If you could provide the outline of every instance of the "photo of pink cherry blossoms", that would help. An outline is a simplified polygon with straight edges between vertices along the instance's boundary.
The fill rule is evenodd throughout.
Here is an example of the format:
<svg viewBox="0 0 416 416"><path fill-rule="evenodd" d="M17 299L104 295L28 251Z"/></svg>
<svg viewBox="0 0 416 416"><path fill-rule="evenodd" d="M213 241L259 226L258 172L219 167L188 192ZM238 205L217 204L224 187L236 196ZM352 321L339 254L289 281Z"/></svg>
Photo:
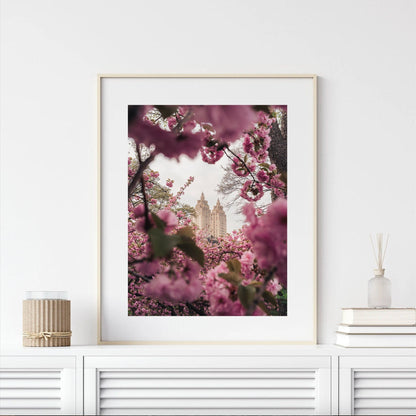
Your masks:
<svg viewBox="0 0 416 416"><path fill-rule="evenodd" d="M128 316L287 316L287 310L287 105L129 105L128 110Z"/></svg>

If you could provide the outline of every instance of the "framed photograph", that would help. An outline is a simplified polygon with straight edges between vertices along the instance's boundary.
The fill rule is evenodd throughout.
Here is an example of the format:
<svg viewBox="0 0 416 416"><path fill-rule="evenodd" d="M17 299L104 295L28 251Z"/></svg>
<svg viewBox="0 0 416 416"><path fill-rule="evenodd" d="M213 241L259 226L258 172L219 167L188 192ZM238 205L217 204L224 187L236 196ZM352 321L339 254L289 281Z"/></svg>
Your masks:
<svg viewBox="0 0 416 416"><path fill-rule="evenodd" d="M316 141L317 77L313 75L99 75L98 80L99 210L98 344L188 343L316 344Z"/></svg>

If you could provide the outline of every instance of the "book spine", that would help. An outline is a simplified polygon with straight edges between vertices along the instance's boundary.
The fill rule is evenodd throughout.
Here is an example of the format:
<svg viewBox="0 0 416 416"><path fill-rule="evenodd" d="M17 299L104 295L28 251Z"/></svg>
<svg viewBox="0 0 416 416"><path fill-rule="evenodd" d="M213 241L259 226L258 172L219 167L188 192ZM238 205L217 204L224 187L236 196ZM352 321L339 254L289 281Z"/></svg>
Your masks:
<svg viewBox="0 0 416 416"><path fill-rule="evenodd" d="M387 335L410 334L416 334L416 326L359 326L343 325L339 325L337 332L347 334L352 334L383 335Z"/></svg>
<svg viewBox="0 0 416 416"><path fill-rule="evenodd" d="M409 326L416 325L416 309L343 309L342 314L342 325L373 326L379 325L382 326Z"/></svg>
<svg viewBox="0 0 416 416"><path fill-rule="evenodd" d="M368 348L389 348L393 347L400 348L416 348L416 335L407 334L394 336L357 334L351 334L337 333L336 342L337 345L345 347Z"/></svg>

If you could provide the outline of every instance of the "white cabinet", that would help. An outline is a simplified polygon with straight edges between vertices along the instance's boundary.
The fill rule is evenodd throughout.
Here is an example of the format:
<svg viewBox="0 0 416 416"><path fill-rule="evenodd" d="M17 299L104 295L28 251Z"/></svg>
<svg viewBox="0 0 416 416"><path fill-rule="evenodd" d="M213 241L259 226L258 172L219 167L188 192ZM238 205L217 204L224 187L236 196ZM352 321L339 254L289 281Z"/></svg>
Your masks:
<svg viewBox="0 0 416 416"><path fill-rule="evenodd" d="M416 349L383 348L349 349L330 346L230 346L142 345L138 346L96 346L57 348L21 348L0 356L0 414L10 414L143 415L308 415L416 415Z"/></svg>
<svg viewBox="0 0 416 416"><path fill-rule="evenodd" d="M10 356L1 356L0 361L0 415L20 414L29 415L38 414L42 415L53 414L66 414L71 415L75 413L75 357L52 357L26 356L22 357Z"/></svg>
<svg viewBox="0 0 416 416"><path fill-rule="evenodd" d="M388 356L362 356L340 357L339 362L339 414L347 415L416 415L416 355L396 357Z"/></svg>
<svg viewBox="0 0 416 416"><path fill-rule="evenodd" d="M236 415L319 414L326 415L330 414L331 376L330 367L331 357L301 356L170 356L149 357L127 356L123 357L86 357L84 364L84 410L87 415L115 415L125 414L166 415L215 415Z"/></svg>

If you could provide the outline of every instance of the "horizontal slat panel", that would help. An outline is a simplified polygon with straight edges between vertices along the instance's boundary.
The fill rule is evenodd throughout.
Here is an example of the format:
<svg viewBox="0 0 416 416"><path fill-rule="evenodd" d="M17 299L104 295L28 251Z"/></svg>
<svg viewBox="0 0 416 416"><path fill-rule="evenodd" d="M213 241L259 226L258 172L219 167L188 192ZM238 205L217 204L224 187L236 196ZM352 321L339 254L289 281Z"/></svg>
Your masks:
<svg viewBox="0 0 416 416"><path fill-rule="evenodd" d="M33 388L29 389L13 388L8 389L0 389L0 400L10 398L47 398L60 398L61 394L61 390L59 388L51 389L45 389Z"/></svg>
<svg viewBox="0 0 416 416"><path fill-rule="evenodd" d="M383 408L414 408L416 412L416 398L401 399L399 398L376 398L372 399L355 399L354 404L355 408L376 408L374 407Z"/></svg>
<svg viewBox="0 0 416 416"><path fill-rule="evenodd" d="M193 414L248 414L258 415L275 414L313 414L316 410L316 370L273 370L203 369L176 369L169 370L163 369L153 370L147 369L139 371L107 370L100 370L100 414L161 414L176 414L180 415Z"/></svg>
<svg viewBox="0 0 416 416"><path fill-rule="evenodd" d="M371 371L354 371L354 375L355 379L364 378L411 378L416 379L416 372L415 370L403 371L379 371L373 370Z"/></svg>
<svg viewBox="0 0 416 416"><path fill-rule="evenodd" d="M248 378L252 379L287 378L315 378L315 371L278 371L274 370L268 371L237 371L233 370L221 371L208 371L204 370L186 371L151 371L100 371L100 375L101 379L112 378L110 379L123 378L132 378L139 379L143 378L148 379L159 378L190 378L194 379L199 378L205 379L216 378Z"/></svg>
<svg viewBox="0 0 416 416"><path fill-rule="evenodd" d="M104 388L187 388L288 388L315 388L315 379L269 379L265 380L259 379L242 379L236 378L234 379L146 379L102 379L99 387Z"/></svg>
<svg viewBox="0 0 416 416"><path fill-rule="evenodd" d="M155 407L157 408L127 409L101 409L100 415L146 415L170 415L168 416L177 415L205 415L209 416L220 415L235 415L241 416L242 414L247 416L252 415L311 415L315 414L314 409L296 408L288 409L260 408L262 409L250 408L244 408L243 413L241 409L218 408L214 409L191 408L169 409L162 409Z"/></svg>
<svg viewBox="0 0 416 416"><path fill-rule="evenodd" d="M191 398L239 398L243 399L256 398L309 398L313 399L315 396L315 389L225 389L214 388L210 389L195 389L101 389L101 399L118 398L137 398L180 398L184 399Z"/></svg>
<svg viewBox="0 0 416 416"><path fill-rule="evenodd" d="M15 415L55 415L63 413L74 414L75 406L75 357L27 357L9 357L4 364L3 359L1 365L5 365L0 371L0 414Z"/></svg>
<svg viewBox="0 0 416 416"><path fill-rule="evenodd" d="M391 389L387 388L377 388L373 389L361 388L355 390L354 394L356 399L361 398L416 398L416 388Z"/></svg>
<svg viewBox="0 0 416 416"><path fill-rule="evenodd" d="M61 379L28 379L7 378L0 380L0 389L17 388L25 389L38 388L60 388L61 383Z"/></svg>
<svg viewBox="0 0 416 416"><path fill-rule="evenodd" d="M366 378L368 379L355 379L354 384L355 388L416 388L416 379L402 378L377 378L372 379Z"/></svg>
<svg viewBox="0 0 416 416"><path fill-rule="evenodd" d="M354 415L371 415L378 416L382 415L384 416L391 415L395 415L395 416L399 415L403 416L408 415L415 415L415 408L394 408L388 409L377 407L378 408L366 409L357 409L354 411Z"/></svg>
<svg viewBox="0 0 416 416"><path fill-rule="evenodd" d="M60 409L59 408L53 409L55 408L45 409L30 409L29 413L28 409L22 408L0 408L0 415L29 415L27 414L34 415L56 415L60 413Z"/></svg>
<svg viewBox="0 0 416 416"><path fill-rule="evenodd" d="M60 407L60 399L24 399L20 398L18 399L0 399L0 408L11 408L42 409L46 409L50 408L59 409Z"/></svg>
<svg viewBox="0 0 416 416"><path fill-rule="evenodd" d="M116 408L120 409L129 408L139 409L144 408L151 408L153 407L171 409L180 408L229 408L236 409L255 408L259 409L263 408L314 408L315 403L313 399L102 399L100 402L100 409Z"/></svg>
<svg viewBox="0 0 416 416"><path fill-rule="evenodd" d="M59 371L41 370L43 371L34 371L20 370L0 370L0 384L2 379L6 378L10 378L41 379L46 378L51 379L59 379L61 376L61 372Z"/></svg>
<svg viewBox="0 0 416 416"><path fill-rule="evenodd" d="M397 415L416 414L416 372L412 370L396 369L380 371L376 370L364 370L354 371L354 414L359 415Z"/></svg>

